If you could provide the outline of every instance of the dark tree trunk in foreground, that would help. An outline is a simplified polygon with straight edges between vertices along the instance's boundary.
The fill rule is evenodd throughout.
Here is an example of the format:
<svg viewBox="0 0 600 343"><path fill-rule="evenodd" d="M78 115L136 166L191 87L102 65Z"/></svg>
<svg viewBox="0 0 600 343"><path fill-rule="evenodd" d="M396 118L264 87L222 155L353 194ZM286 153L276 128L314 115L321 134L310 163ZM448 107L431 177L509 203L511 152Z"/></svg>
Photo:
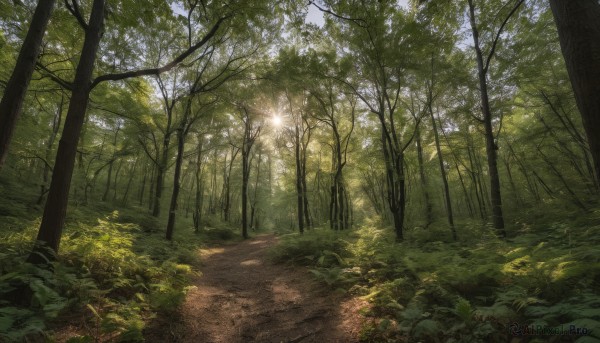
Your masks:
<svg viewBox="0 0 600 343"><path fill-rule="evenodd" d="M84 43L75 76L72 93L63 131L59 144L49 192L37 238L38 243L27 261L35 263L43 263L44 259L39 255L41 254L50 259L54 258L53 254L49 254L44 247L51 249L55 254L58 250L61 236L65 220L71 179L75 163L79 138L84 120L89 98L91 81L97 52L102 34L105 11L105 0L94 0L89 23L86 30Z"/></svg>
<svg viewBox="0 0 600 343"><path fill-rule="evenodd" d="M579 0L575 1L557 0L550 0L550 4L557 27L561 47L579 111L580 111L594 165L597 181L600 176L600 35L600 3L595 0Z"/></svg>
<svg viewBox="0 0 600 343"><path fill-rule="evenodd" d="M39 0L38 4L33 15L26 37L22 45L12 74L6 85L4 93L0 103L0 171L8 154L9 147L14 131L17 122L21 112L24 98L35 67L40 50L43 37L45 33L48 22L55 4L55 0Z"/></svg>

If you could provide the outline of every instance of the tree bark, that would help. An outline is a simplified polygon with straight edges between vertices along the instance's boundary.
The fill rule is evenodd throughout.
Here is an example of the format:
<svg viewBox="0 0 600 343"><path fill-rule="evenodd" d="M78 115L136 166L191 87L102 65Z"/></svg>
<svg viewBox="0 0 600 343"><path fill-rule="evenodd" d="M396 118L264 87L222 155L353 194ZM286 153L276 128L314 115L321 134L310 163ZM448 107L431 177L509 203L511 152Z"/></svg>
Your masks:
<svg viewBox="0 0 600 343"><path fill-rule="evenodd" d="M600 13L600 3L595 0L586 0L568 1L550 0L550 6L553 13L558 32L561 47L578 108L581 114L594 164L597 183L600 176L600 122Z"/></svg>
<svg viewBox="0 0 600 343"><path fill-rule="evenodd" d="M231 148L231 159L228 165L226 160L225 163L224 173L223 198L223 220L230 223L231 217L231 174L234 162L236 157L240 150L240 149L233 146Z"/></svg>
<svg viewBox="0 0 600 343"><path fill-rule="evenodd" d="M244 124L244 137L242 147L242 195L241 193L242 201L242 235L244 239L248 239L248 189L250 174L250 154L257 135L259 131L254 131L251 118L248 110L244 108L242 110L242 120Z"/></svg>
<svg viewBox="0 0 600 343"><path fill-rule="evenodd" d="M169 155L169 151L170 141L172 133L171 125L172 121L172 107L167 104L167 124L164 135L163 139L162 150L161 156L158 164L156 167L156 177L154 194L153 203L153 207L152 216L156 217L160 217L161 205L161 200L164 187L164 181L166 172L168 167Z"/></svg>
<svg viewBox="0 0 600 343"><path fill-rule="evenodd" d="M506 234L504 227L504 220L502 210L502 205L499 176L497 164L497 144L496 146L492 122L492 114L489 101L487 78L487 68L491 54L485 62L479 41L479 34L475 20L474 8L472 0L469 0L470 14L470 19L477 62L481 107L482 112L486 144L486 150L490 183L491 202L493 222L494 227L500 237L504 238Z"/></svg>
<svg viewBox="0 0 600 343"><path fill-rule="evenodd" d="M444 164L444 161L442 153L437 125L434 115L431 102L432 97L431 90L429 95L430 101L428 104L428 110L430 115L436 148L442 180L444 187L444 196L446 204L447 217L448 223L450 227L453 238L456 242L457 238L456 231L453 220L453 214L451 198L450 194L448 181Z"/></svg>
<svg viewBox="0 0 600 343"><path fill-rule="evenodd" d="M304 193L302 187L302 177L301 154L301 146L299 128L297 124L295 127L295 143L294 141L295 149L296 173L296 180L297 202L297 215L299 232L302 234L304 233L304 204L303 197Z"/></svg>
<svg viewBox="0 0 600 343"><path fill-rule="evenodd" d="M47 142L45 154L45 161L42 178L42 183L39 197L36 203L37 205L41 205L47 192L47 188L46 188L51 167L50 168L49 162L51 155L53 145L58 134L60 128L63 109L64 103L64 94L61 98L60 103L52 123L52 132Z"/></svg>
<svg viewBox="0 0 600 343"><path fill-rule="evenodd" d="M37 238L37 242L33 252L27 260L33 263L45 263L43 256L50 260L54 259L59 248L60 240L65 220L71 179L75 163L78 142L85 116L90 92L90 86L97 52L103 31L103 27L105 11L105 0L94 0L82 50L75 76L71 98L61 138L59 144L50 188ZM52 249L49 252L46 248Z"/></svg>
<svg viewBox="0 0 600 343"><path fill-rule="evenodd" d="M423 152L421 140L420 128L417 128L416 133L416 143L418 164L419 168L419 172L423 193L425 204L425 213L426 219L425 228L429 227L433 221L433 207L431 203L429 192L428 181L424 169Z"/></svg>
<svg viewBox="0 0 600 343"><path fill-rule="evenodd" d="M301 177L303 197L303 208L305 220L305 223L308 229L312 229L312 222L310 214L309 205L308 189L306 179L307 179L306 175L307 155L306 157L307 146L310 139L310 133L307 141L302 143L301 156L302 157L301 164Z"/></svg>
<svg viewBox="0 0 600 343"><path fill-rule="evenodd" d="M136 176L136 171L139 159L138 155L134 161L133 165L129 171L129 176L125 190L121 200L121 205L126 206L128 201L129 193L135 174Z"/></svg>
<svg viewBox="0 0 600 343"><path fill-rule="evenodd" d="M203 139L202 135L198 135L198 139L197 156L195 178L196 189L194 210L193 219L195 232L199 232L201 227L202 212L203 196L202 168L202 157Z"/></svg>
<svg viewBox="0 0 600 343"><path fill-rule="evenodd" d="M119 130L120 130L120 123L118 123L116 128L115 133L113 140L113 152L111 158L109 162L109 166L107 179L104 194L103 192L102 200L103 202L107 201L108 197L108 194L110 190L112 178L112 172L114 163L116 159L116 148Z"/></svg>
<svg viewBox="0 0 600 343"><path fill-rule="evenodd" d="M173 237L173 235L175 224L177 206L178 196L180 191L181 185L180 180L183 161L183 157L185 145L185 126L187 121L183 119L181 126L177 130L177 153L175 167L173 186L173 190L169 209L168 220L166 231L166 239L170 241Z"/></svg>
<svg viewBox="0 0 600 343"><path fill-rule="evenodd" d="M42 41L53 9L55 4L55 0L39 0L34 13L26 36L18 56L13 72L6 85L2 99L0 101L0 170L1 170L7 157L10 144L18 119L22 110L22 106L40 51Z"/></svg>
<svg viewBox="0 0 600 343"><path fill-rule="evenodd" d="M256 171L256 175L254 187L254 191L253 198L251 202L250 226L251 230L256 230L258 227L258 220L256 220L256 213L258 201L260 181L261 172L262 156L263 150L259 145Z"/></svg>

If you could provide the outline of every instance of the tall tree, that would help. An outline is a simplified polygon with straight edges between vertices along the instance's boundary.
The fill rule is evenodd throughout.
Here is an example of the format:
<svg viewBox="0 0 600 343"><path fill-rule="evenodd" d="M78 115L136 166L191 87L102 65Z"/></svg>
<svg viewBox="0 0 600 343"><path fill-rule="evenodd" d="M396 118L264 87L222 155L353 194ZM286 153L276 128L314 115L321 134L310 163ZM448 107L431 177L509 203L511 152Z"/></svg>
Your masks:
<svg viewBox="0 0 600 343"><path fill-rule="evenodd" d="M81 20L81 25L86 33L72 88L70 101L61 138L58 149L48 197L37 237L37 244L29 258L30 262L41 263L46 262L42 255L51 260L58 251L66 214L70 185L74 167L78 144L85 117L91 90L101 82L121 80L147 75L157 75L173 68L206 44L216 33L221 25L229 16L228 14L217 19L207 32L198 42L162 67L138 70L120 73L102 75L92 80L98 50L104 29L104 21L106 13L106 0L94 0L88 24ZM79 19L82 13L76 12Z"/></svg>
<svg viewBox="0 0 600 343"><path fill-rule="evenodd" d="M244 126L244 130L242 144L242 222L242 235L246 240L248 237L248 188L249 184L251 163L250 158L252 148L261 131L261 126L253 116L250 109L246 106L242 104L239 109L240 115Z"/></svg>
<svg viewBox="0 0 600 343"><path fill-rule="evenodd" d="M39 0L34 13L26 36L18 56L17 61L12 74L7 82L3 96L0 102L0 170L1 170L7 157L10 144L15 128L17 122L21 112L23 103L38 57L48 22L55 4L55 0ZM77 4L77 0L73 0L73 4ZM69 7L69 1L66 2Z"/></svg>
<svg viewBox="0 0 600 343"><path fill-rule="evenodd" d="M420 118L411 123L399 107L406 70L415 56L410 54L420 48L419 32L423 29L399 8L395 1L380 1L376 3L363 3L359 6L352 6L348 4L341 4L335 9L337 23L330 31L340 45L338 51L344 51L346 55L341 63L344 67L352 70L354 75L352 79L335 77L341 82L347 85L378 120L380 138L385 166L387 203L392 216L397 241L403 241L407 199L406 192L406 179L405 152L411 143Z"/></svg>
<svg viewBox="0 0 600 343"><path fill-rule="evenodd" d="M469 15L474 47L476 55L482 116L481 120L484 126L484 132L486 143L486 147L491 197L493 224L500 237L506 237L504 218L502 211L502 205L500 184L500 180L497 163L497 152L498 148L493 125L493 116L488 89L488 73L491 61L495 54L497 46L505 27L509 20L516 12L525 0L518 0L511 8L510 12L506 15L497 32L493 35L493 39L486 56L484 56L480 40L479 24L476 17L476 8L473 0L469 0Z"/></svg>
<svg viewBox="0 0 600 343"><path fill-rule="evenodd" d="M347 156L349 143L355 126L356 108L357 101L353 95L347 95L349 106L343 106L337 94L340 90L333 79L328 79L321 82L324 89L311 91L311 95L316 99L319 105L319 110L315 115L316 118L330 127L333 139L331 144L332 148L332 178L329 211L329 215L330 227L335 230L343 230L349 228L349 219L350 205L348 201L346 185L343 174L343 170L348 161ZM348 117L348 123L342 123L342 117Z"/></svg>

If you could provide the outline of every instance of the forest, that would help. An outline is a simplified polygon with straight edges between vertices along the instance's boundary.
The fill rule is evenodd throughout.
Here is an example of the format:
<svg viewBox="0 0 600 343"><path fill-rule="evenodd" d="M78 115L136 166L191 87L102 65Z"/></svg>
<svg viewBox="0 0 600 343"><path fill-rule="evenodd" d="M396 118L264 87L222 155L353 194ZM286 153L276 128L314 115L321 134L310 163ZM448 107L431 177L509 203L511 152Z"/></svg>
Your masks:
<svg viewBox="0 0 600 343"><path fill-rule="evenodd" d="M600 146L600 1L594 0L89 0L0 0L0 342L600 342Z"/></svg>

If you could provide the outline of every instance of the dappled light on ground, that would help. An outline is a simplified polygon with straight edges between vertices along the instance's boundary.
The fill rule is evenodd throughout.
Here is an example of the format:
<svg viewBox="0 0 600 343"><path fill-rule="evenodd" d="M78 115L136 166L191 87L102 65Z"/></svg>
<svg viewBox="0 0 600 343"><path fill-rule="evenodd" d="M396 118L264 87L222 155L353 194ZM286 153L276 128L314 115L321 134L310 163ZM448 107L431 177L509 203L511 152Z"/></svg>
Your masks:
<svg viewBox="0 0 600 343"><path fill-rule="evenodd" d="M360 299L344 298L327 290L316 282L306 270L274 264L266 258L266 248L277 242L275 236L264 236L257 239L219 249L209 249L214 252L203 256L203 275L195 281L197 288L190 291L180 313L168 319L159 319L148 328L147 342L221 342L225 343L246 342L357 342L363 318L357 312L365 303Z"/></svg>
<svg viewBox="0 0 600 343"><path fill-rule="evenodd" d="M248 242L248 244L253 245L261 245L267 243L267 241L265 240L254 240L256 241L252 241Z"/></svg>
<svg viewBox="0 0 600 343"><path fill-rule="evenodd" d="M216 254L220 254L224 252L225 250L224 248L220 247L216 247L214 248L210 248L202 249L201 248L199 252L202 258L206 258Z"/></svg>
<svg viewBox="0 0 600 343"><path fill-rule="evenodd" d="M240 264L240 265L247 266L255 266L262 265L262 262L259 260L255 259L251 259L251 260L242 261Z"/></svg>

